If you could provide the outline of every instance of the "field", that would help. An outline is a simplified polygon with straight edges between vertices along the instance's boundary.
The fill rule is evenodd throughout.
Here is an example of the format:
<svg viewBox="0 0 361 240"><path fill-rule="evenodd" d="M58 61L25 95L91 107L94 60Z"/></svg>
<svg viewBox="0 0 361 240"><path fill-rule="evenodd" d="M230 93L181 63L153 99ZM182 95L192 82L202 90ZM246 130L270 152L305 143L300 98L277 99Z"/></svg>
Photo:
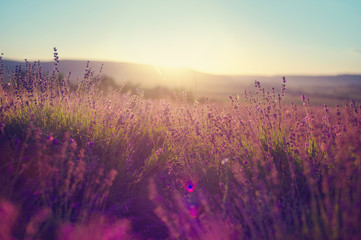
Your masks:
<svg viewBox="0 0 361 240"><path fill-rule="evenodd" d="M157 99L145 99L140 88L133 94L118 90L105 93L99 89L103 78L87 66L82 81L76 86L72 86L68 76L59 79L59 61L56 50L54 56L54 71L44 74L40 64L27 62L25 68L8 72L0 65L0 187L0 239L211 239L359 239L361 234L361 108L353 100L346 104L330 106L312 106L312 99L300 95L301 105L285 101L287 78L281 78L275 89L265 90L257 80L252 91L241 91L238 96L230 96L226 104L206 101L199 102L188 99L186 94L175 93L171 98ZM2 81L7 75L9 82Z"/></svg>

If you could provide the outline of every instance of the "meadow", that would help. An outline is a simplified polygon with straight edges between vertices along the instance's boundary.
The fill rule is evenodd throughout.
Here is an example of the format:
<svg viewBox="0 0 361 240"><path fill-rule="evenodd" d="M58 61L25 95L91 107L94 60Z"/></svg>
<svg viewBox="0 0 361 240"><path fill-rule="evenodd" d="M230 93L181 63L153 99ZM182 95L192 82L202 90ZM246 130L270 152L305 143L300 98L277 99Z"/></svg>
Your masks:
<svg viewBox="0 0 361 240"><path fill-rule="evenodd" d="M360 239L361 232L361 107L351 100L348 104L329 106L312 106L312 99L300 95L303 104L295 104L285 101L287 94L287 78L280 79L280 85L266 91L257 80L252 91L239 90L238 96L230 96L227 103L188 100L186 93L162 99L147 99L140 88L133 94L116 89L110 92L101 91L102 76L86 65L84 77L76 87L71 84L71 75L59 78L59 58L55 48L54 57L54 72L43 73L40 63L26 62L26 67L7 70L0 64L0 239L176 239ZM5 74L10 81L5 82Z"/></svg>

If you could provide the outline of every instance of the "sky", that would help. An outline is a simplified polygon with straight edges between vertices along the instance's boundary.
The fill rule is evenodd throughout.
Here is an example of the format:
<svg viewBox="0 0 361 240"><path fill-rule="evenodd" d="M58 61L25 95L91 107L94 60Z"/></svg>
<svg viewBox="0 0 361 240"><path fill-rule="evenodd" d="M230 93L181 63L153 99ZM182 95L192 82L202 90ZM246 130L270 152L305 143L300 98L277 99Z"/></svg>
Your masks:
<svg viewBox="0 0 361 240"><path fill-rule="evenodd" d="M361 74L361 0L306 0L302 1L290 0L163 0L104 0L100 1L84 0L64 0L60 1L38 0L0 0L0 52L4 53L4 59L21 60L25 59L47 61L52 59L53 47L57 47L61 59L74 59L144 63L158 66L185 67L211 73L224 74L290 75L305 74L319 75L328 74Z"/></svg>

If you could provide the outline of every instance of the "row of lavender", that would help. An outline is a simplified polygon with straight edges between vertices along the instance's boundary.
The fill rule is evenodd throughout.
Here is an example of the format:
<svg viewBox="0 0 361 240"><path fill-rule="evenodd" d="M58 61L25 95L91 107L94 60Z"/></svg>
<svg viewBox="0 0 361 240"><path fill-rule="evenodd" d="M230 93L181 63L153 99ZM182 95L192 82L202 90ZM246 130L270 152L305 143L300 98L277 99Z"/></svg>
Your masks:
<svg viewBox="0 0 361 240"><path fill-rule="evenodd" d="M58 57L55 49L53 73L43 73L39 63L26 63L26 69L7 70L0 66L0 182L5 183L0 190L0 239L11 239L202 239L355 239L361 236L361 166L361 109L353 102L344 106L318 108L310 106L310 100L303 96L303 106L286 103L284 99L286 83L284 78L279 93L276 88L267 92L256 80L254 92L244 92L245 103L237 97L231 97L228 104L187 102L187 95L179 96L177 101L144 99L140 89L134 96L115 91L109 94L102 93L98 87L102 79L87 66L84 78L75 89L70 86L70 76L59 80ZM9 76L10 82L4 82L5 73Z"/></svg>

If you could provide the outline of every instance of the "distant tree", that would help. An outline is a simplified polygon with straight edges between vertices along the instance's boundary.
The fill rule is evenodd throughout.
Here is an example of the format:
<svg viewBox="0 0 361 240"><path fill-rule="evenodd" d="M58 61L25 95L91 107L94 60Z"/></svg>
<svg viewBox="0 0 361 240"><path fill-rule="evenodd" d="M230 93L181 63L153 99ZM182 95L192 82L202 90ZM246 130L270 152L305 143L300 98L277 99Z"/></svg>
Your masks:
<svg viewBox="0 0 361 240"><path fill-rule="evenodd" d="M125 93L134 94L136 93L136 89L139 88L140 88L140 84L134 83L129 81L127 82L126 82L122 88L122 92Z"/></svg>
<svg viewBox="0 0 361 240"><path fill-rule="evenodd" d="M119 85L118 85L114 79L108 76L104 76L99 86L99 89L105 93L107 93L115 89L117 89L121 86Z"/></svg>

